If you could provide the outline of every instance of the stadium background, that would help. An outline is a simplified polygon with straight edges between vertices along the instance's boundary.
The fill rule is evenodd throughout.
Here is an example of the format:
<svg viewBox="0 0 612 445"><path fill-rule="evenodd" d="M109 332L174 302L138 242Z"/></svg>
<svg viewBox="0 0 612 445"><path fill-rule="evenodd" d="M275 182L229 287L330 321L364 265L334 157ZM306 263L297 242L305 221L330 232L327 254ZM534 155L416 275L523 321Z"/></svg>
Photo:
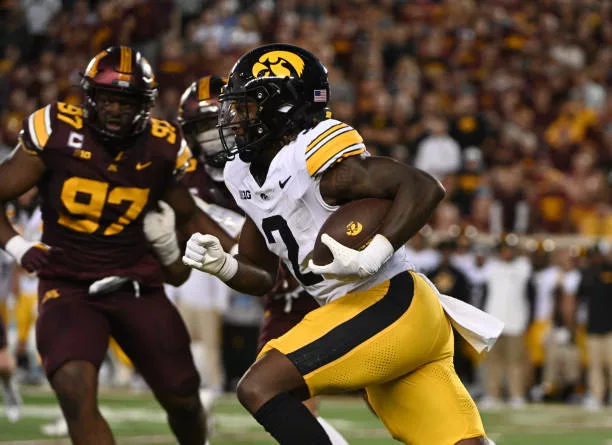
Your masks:
<svg viewBox="0 0 612 445"><path fill-rule="evenodd" d="M92 55L112 44L132 45L153 63L161 91L154 115L174 119L180 94L190 82L206 74L225 75L242 53L261 43L281 41L305 47L320 57L329 69L333 116L358 128L372 153L390 155L429 171L444 182L448 195L414 246L416 260L425 258L423 269L439 264L438 242L453 239L445 248L454 254L493 257L499 242L509 244L535 264L542 255L554 261L566 251L574 269L589 270L592 251L606 252L612 236L611 176L612 158L612 2L608 0L543 0L528 3L518 0L292 1L125 0L121 1L2 0L0 4L0 151L8 152L15 144L24 116L54 100L80 104L79 75ZM485 411L485 424L500 444L556 443L591 444L612 443L612 425L604 412L586 412L572 399L561 405L530 404L518 410ZM127 396L109 390L102 399L111 415L111 425L122 433L148 436L137 443L170 443L162 415L147 395ZM227 372L237 374L251 361L258 317L257 300L240 299L229 310L224 344ZM323 402L323 412L355 443L392 443L359 401L341 398ZM59 412L45 387L26 388L25 419L13 426L0 419L0 441L24 439L38 440L40 424ZM254 443L263 436L230 397L220 400L219 443ZM524 369L532 369L526 355Z"/></svg>

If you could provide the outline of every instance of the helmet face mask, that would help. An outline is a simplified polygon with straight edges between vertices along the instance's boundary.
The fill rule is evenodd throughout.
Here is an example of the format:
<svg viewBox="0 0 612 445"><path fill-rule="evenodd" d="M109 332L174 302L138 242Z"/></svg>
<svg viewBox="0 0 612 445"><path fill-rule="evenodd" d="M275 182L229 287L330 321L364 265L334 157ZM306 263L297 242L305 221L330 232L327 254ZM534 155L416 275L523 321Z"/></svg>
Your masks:
<svg viewBox="0 0 612 445"><path fill-rule="evenodd" d="M243 55L233 68L230 74L227 86L219 97L221 104L218 128L222 143L230 160L237 155L245 162L251 162L266 148L279 146L287 135L296 134L313 126L313 120L325 114L329 95L329 86L326 67L310 52L296 46L285 44L272 44L259 47Z"/></svg>
<svg viewBox="0 0 612 445"><path fill-rule="evenodd" d="M182 128L185 139L195 157L199 158L203 163L206 170L214 180L219 181L223 180L223 169L227 159L216 128L219 110L218 94L225 83L222 78L214 76L206 76L191 84L184 92L180 100L178 120Z"/></svg>
<svg viewBox="0 0 612 445"><path fill-rule="evenodd" d="M219 133L222 145L226 152L228 157L232 158L238 153L244 162L251 162L258 152L262 145L269 136L269 132L267 127L258 115L259 104L247 95L243 94L233 98L227 97L222 103L219 115Z"/></svg>
<svg viewBox="0 0 612 445"><path fill-rule="evenodd" d="M94 97L96 108L96 117L98 121L98 128L104 133L110 136L123 137L128 137L134 125L139 119L139 114L143 108L141 98L101 88L97 88L94 92Z"/></svg>
<svg viewBox="0 0 612 445"><path fill-rule="evenodd" d="M142 133L150 122L151 112L158 94L157 86L150 64L141 54L128 47L111 47L95 56L89 63L81 81L81 85L85 95L84 114L85 122L100 135L114 141L132 137Z"/></svg>

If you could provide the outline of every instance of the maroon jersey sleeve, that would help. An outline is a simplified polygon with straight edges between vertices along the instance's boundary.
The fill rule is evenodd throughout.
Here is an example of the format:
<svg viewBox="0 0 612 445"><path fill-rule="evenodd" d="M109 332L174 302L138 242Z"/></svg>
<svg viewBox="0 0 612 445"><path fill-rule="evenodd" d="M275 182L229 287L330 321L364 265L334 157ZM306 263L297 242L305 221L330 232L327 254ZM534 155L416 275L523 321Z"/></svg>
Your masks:
<svg viewBox="0 0 612 445"><path fill-rule="evenodd" d="M179 125L165 121L153 120L146 130L127 146L117 147L101 138L83 122L82 108L56 102L43 108L25 119L21 138L24 151L41 157L47 169L38 185L42 199L42 210L44 227L42 240L58 252L45 270L40 273L41 277L93 280L112 275L126 276L151 284L161 283L160 267L142 231L142 219L146 211L162 199L168 187L183 174L192 155L183 140Z"/></svg>
<svg viewBox="0 0 612 445"><path fill-rule="evenodd" d="M206 171L203 163L198 161L194 158L192 158L189 165L180 181L180 183L190 191L193 195L197 196L210 204L215 204L235 212L244 216L244 212L236 204L231 194L223 182L218 182L213 180Z"/></svg>
<svg viewBox="0 0 612 445"><path fill-rule="evenodd" d="M30 154L37 155L42 154L53 132L53 121L52 117L56 116L58 103L54 103L37 110L33 113L24 119L20 139L23 149ZM82 125L82 111L78 118L80 121L80 125ZM62 106L69 106L67 105L62 103Z"/></svg>

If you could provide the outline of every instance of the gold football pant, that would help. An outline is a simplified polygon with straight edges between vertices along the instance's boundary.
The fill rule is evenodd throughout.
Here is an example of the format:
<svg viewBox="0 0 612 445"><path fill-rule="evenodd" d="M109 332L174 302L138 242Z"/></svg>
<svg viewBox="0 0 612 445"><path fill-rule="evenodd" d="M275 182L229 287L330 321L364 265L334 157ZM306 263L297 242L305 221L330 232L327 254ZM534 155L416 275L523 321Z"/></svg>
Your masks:
<svg viewBox="0 0 612 445"><path fill-rule="evenodd" d="M365 388L371 405L396 440L413 445L451 445L461 440L484 435L484 429L476 406L453 368L453 335L450 323L441 306L436 293L422 277L412 272L406 272L366 291L349 294L311 312L296 326L280 338L270 341L259 355L276 348L290 359L303 376L312 396L350 391Z"/></svg>
<svg viewBox="0 0 612 445"><path fill-rule="evenodd" d="M531 363L535 366L541 366L544 364L546 353L545 345L547 336L549 335L552 324L550 320L535 320L529 327L527 331L525 340L527 349Z"/></svg>
<svg viewBox="0 0 612 445"><path fill-rule="evenodd" d="M38 296L34 294L21 293L17 299L14 310L17 333L17 339L19 347L26 347L30 330L36 320L37 314Z"/></svg>
<svg viewBox="0 0 612 445"><path fill-rule="evenodd" d="M133 370L133 364L129 358L113 337L110 337L108 346L109 350L113 356L117 359L119 363Z"/></svg>

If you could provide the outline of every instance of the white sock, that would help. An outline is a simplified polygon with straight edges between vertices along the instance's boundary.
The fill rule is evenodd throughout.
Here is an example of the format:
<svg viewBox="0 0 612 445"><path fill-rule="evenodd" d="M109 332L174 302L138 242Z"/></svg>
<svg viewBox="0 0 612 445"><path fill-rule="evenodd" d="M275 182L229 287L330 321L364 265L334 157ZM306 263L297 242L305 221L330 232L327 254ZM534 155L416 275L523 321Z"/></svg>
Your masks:
<svg viewBox="0 0 612 445"><path fill-rule="evenodd" d="M319 416L317 419L319 423L320 423L330 439L332 445L349 445L347 441L344 438L337 430L321 417Z"/></svg>

